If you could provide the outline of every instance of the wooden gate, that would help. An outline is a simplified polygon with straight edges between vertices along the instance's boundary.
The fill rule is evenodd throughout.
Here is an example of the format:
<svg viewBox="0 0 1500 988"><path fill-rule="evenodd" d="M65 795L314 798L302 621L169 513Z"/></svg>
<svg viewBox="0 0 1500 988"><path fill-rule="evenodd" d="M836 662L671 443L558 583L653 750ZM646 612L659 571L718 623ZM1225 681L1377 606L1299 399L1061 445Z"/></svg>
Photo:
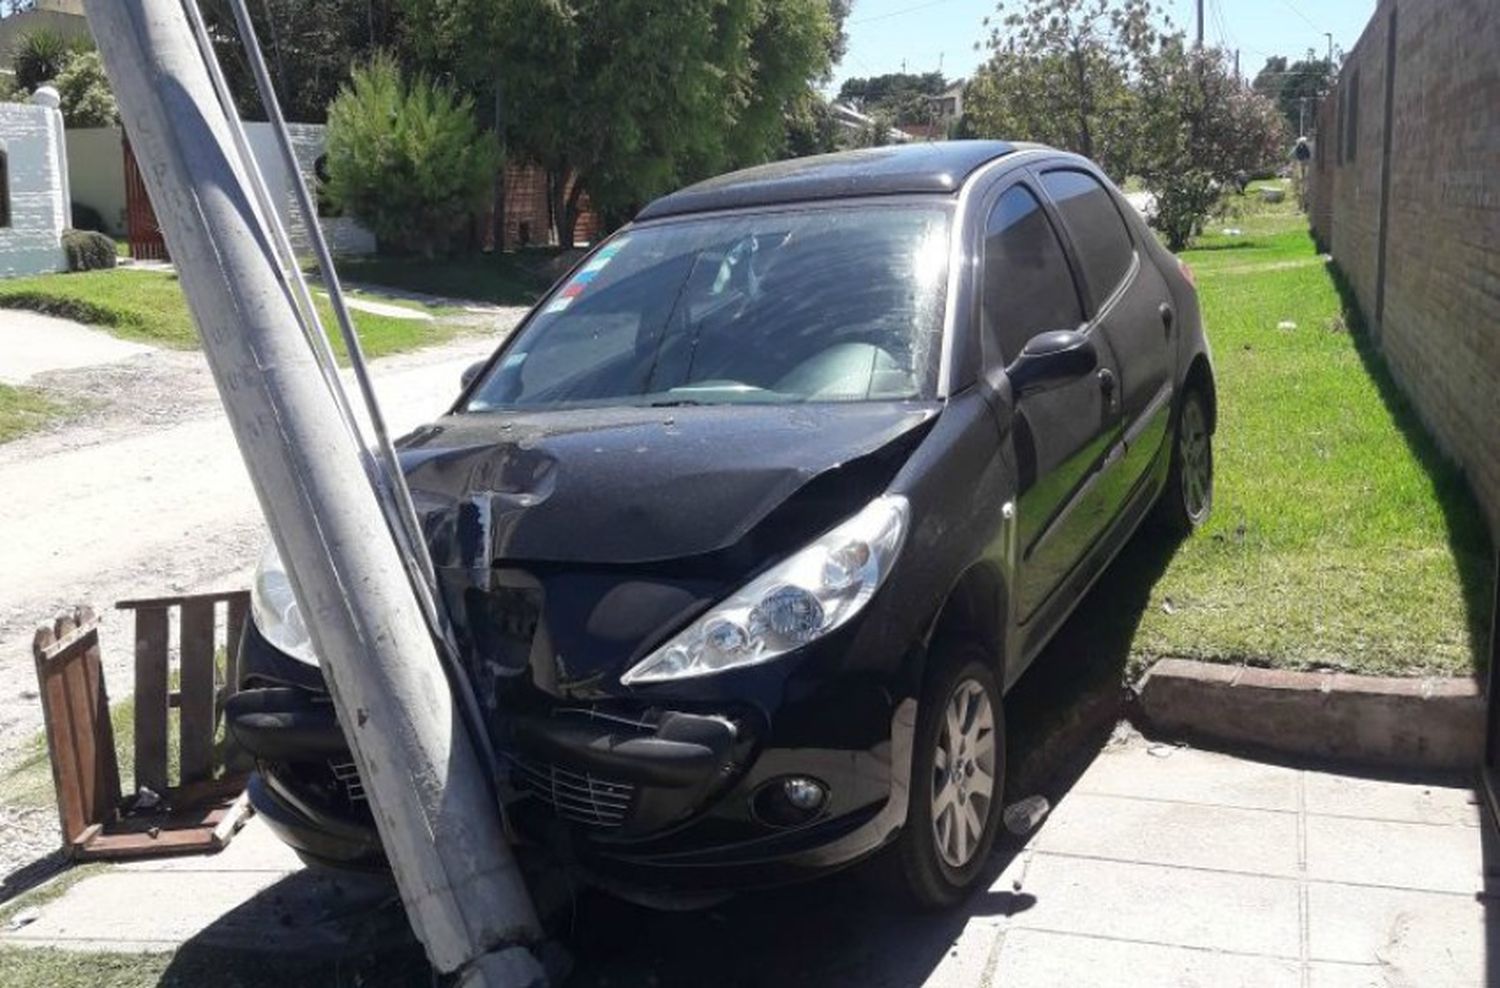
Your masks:
<svg viewBox="0 0 1500 988"><path fill-rule="evenodd" d="M167 248L137 162L128 140L123 139L123 147L127 221L127 234L132 258L138 260L169 260Z"/></svg>

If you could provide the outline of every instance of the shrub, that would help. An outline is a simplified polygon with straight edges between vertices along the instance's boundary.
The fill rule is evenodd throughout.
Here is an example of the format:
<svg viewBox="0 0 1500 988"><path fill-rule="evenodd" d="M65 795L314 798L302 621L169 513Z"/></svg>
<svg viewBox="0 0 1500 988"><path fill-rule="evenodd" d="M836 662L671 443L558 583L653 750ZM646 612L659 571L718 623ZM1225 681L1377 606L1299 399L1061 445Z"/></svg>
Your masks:
<svg viewBox="0 0 1500 988"><path fill-rule="evenodd" d="M11 53L16 84L26 93L34 91L38 86L55 79L74 55L79 52L88 50L93 46L85 39L71 39L50 28L38 28L18 36Z"/></svg>
<svg viewBox="0 0 1500 988"><path fill-rule="evenodd" d="M71 229L63 231L62 242L67 258L69 271L75 272L111 268L115 267L117 258L116 245L112 238L101 233L92 231Z"/></svg>
<svg viewBox="0 0 1500 988"><path fill-rule="evenodd" d="M328 111L326 189L331 203L368 226L382 243L431 256L450 247L455 237L465 233L468 219L486 204L501 157L493 135L481 130L475 121L472 102L422 76L406 82L392 57L380 54L354 71L350 85L343 87Z"/></svg>
<svg viewBox="0 0 1500 988"><path fill-rule="evenodd" d="M71 205L71 225L74 230L107 233L107 227L100 213L92 207L74 200Z"/></svg>
<svg viewBox="0 0 1500 988"><path fill-rule="evenodd" d="M68 127L96 127L111 126L119 123L117 106L99 55L95 50L71 55L55 78L55 85L59 94L61 111Z"/></svg>

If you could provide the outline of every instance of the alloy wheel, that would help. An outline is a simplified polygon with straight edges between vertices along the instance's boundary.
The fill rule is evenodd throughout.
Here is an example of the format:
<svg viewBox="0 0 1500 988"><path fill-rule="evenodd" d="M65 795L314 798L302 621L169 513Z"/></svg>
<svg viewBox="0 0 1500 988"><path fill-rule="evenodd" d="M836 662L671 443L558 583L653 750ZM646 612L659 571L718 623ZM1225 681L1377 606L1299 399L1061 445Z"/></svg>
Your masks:
<svg viewBox="0 0 1500 988"><path fill-rule="evenodd" d="M966 679L957 684L945 706L934 758L931 793L932 803L931 817L936 847L941 858L950 868L962 868L972 861L981 843L994 796L996 756L995 716L987 691L975 679Z"/></svg>
<svg viewBox="0 0 1500 988"><path fill-rule="evenodd" d="M1189 399L1183 407L1179 429L1179 457L1183 504L1189 517L1195 524L1206 515L1210 507L1212 491L1212 458L1209 433L1201 402Z"/></svg>

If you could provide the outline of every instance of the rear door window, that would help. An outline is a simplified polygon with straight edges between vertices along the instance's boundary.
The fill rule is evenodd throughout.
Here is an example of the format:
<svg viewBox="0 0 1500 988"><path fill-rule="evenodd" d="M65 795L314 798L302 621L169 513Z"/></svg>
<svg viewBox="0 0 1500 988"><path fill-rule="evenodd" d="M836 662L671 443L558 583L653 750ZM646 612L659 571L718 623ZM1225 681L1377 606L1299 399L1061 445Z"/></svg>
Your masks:
<svg viewBox="0 0 1500 988"><path fill-rule="evenodd" d="M1134 254L1134 245L1113 197L1093 176L1077 170L1058 170L1044 173L1041 180L1046 193L1053 201L1073 242L1095 305L1100 305L1114 293L1130 270Z"/></svg>
<svg viewBox="0 0 1500 988"><path fill-rule="evenodd" d="M997 366L1014 360L1029 339L1042 332L1078 328L1084 319L1076 287L1061 243L1038 199L1027 187L1017 184L1002 194L989 214L985 235L982 319L986 365Z"/></svg>

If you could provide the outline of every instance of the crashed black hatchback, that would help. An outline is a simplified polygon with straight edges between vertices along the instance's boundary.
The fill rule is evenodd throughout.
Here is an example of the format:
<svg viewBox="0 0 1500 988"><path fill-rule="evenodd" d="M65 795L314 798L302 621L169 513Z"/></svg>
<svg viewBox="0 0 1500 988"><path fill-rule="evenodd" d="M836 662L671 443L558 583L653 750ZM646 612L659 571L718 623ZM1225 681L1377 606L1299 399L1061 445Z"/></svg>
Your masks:
<svg viewBox="0 0 1500 988"><path fill-rule="evenodd" d="M467 666L506 769L497 783L518 836L601 884L637 896L710 892L796 880L850 864L889 845L919 902L953 903L979 878L999 822L1005 770L1004 695L1147 515L1187 532L1209 513L1216 392L1191 277L1089 161L1042 147L955 141L777 163L709 181L659 200L583 259L469 381L450 414L404 439L401 452ZM259 570L230 728L259 761L251 792L257 808L304 858L348 867L380 864L380 843L285 575L272 555Z"/></svg>

